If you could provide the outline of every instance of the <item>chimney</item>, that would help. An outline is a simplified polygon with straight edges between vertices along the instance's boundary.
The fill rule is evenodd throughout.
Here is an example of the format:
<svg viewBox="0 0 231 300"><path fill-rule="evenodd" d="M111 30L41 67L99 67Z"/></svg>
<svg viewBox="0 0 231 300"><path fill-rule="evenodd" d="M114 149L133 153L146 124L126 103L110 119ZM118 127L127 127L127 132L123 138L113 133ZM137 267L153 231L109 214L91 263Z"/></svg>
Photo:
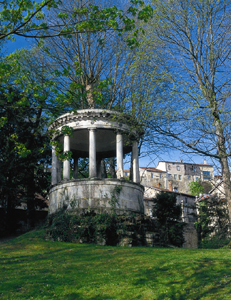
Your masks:
<svg viewBox="0 0 231 300"><path fill-rule="evenodd" d="M207 162L205 158L204 160L204 164L207 164Z"/></svg>
<svg viewBox="0 0 231 300"><path fill-rule="evenodd" d="M167 182L169 183L169 190L172 191L173 191L172 185L172 181Z"/></svg>
<svg viewBox="0 0 231 300"><path fill-rule="evenodd" d="M180 162L183 163L183 159L180 159Z"/></svg>

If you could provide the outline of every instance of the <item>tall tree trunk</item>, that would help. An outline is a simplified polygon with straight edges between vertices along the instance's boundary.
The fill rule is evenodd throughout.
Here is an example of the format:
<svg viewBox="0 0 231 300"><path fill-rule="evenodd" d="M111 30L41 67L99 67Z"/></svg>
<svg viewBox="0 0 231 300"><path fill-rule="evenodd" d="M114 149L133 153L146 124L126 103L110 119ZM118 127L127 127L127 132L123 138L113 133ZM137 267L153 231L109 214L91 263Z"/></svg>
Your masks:
<svg viewBox="0 0 231 300"><path fill-rule="evenodd" d="M212 113L214 125L215 126L217 142L217 152L218 154L221 167L224 186L225 195L229 211L229 215L230 221L231 223L231 182L229 166L228 164L227 151L225 144L224 130L223 129L222 123L220 119L217 101L214 95L212 95L209 102Z"/></svg>

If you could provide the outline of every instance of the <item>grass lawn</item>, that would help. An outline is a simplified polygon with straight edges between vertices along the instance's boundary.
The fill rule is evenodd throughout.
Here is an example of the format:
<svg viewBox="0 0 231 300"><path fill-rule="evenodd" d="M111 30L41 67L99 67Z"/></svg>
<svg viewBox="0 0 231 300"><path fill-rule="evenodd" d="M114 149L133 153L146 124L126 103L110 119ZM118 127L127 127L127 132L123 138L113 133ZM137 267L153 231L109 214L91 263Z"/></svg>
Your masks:
<svg viewBox="0 0 231 300"><path fill-rule="evenodd" d="M171 249L136 247L132 248L103 246L57 242L47 242L42 239L43 231L34 231L9 241L0 244L0 300L7 299L11 300L20 299L93 299L159 299L210 299L214 300L221 299L231 299L231 250L227 249L210 250L198 249Z"/></svg>

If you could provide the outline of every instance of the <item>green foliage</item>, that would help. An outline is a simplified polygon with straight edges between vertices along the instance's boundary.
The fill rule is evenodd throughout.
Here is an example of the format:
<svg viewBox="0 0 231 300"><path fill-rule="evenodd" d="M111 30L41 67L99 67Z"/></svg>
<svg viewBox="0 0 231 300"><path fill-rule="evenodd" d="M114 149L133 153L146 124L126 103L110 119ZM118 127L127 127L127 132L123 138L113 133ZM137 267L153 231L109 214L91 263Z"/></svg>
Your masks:
<svg viewBox="0 0 231 300"><path fill-rule="evenodd" d="M0 30L1 29L0 39L3 39L11 35L16 34L25 35L26 32L40 28L40 26L37 21L44 18L44 14L43 9L46 8L56 7L58 1L48 0L40 2L36 2L29 0L18 1L18 0L14 1L3 0L1 3L1 10L0 14L1 24ZM47 24L43 23L41 28L47 28Z"/></svg>
<svg viewBox="0 0 231 300"><path fill-rule="evenodd" d="M229 219L227 207L225 201L220 201L217 196L213 196L205 199L199 202L198 215L198 220L195 224L198 233L199 247L204 248L204 247L213 248L218 248L226 244L229 238Z"/></svg>
<svg viewBox="0 0 231 300"><path fill-rule="evenodd" d="M189 183L189 185L190 194L191 194L195 196L199 197L199 195L204 193L204 188L202 184L200 184L202 183L198 181L194 182L195 181Z"/></svg>
<svg viewBox="0 0 231 300"><path fill-rule="evenodd" d="M37 206L36 193L45 197L50 184L50 173L46 172L47 167L50 162L50 150L49 137L45 129L47 125L47 116L52 109L53 105L50 97L53 93L48 93L53 84L49 79L46 72L40 68L37 58L32 52L26 51L20 51L1 60L0 73L1 78L0 91L0 118L1 122L0 133L0 141L1 145L0 152L0 190L1 198L0 202L4 209L6 215L6 219L9 224L4 224L11 230L14 220L11 215L15 206L19 204L22 200L27 203L28 213L32 227L34 223L35 209Z"/></svg>
<svg viewBox="0 0 231 300"><path fill-rule="evenodd" d="M74 11L70 12L59 12L57 16L58 21L54 24L52 24L52 30L56 29L51 33L47 32L50 26L48 22L44 22L47 10L54 8L59 8L58 5L62 2L58 0L46 0L41 2L37 2L29 0L18 1L11 1L3 0L1 3L1 8L0 17L1 21L0 32L0 40L17 35L29 37L53 37L62 35L67 38L71 38L73 33L80 32L84 33L91 32L99 32L110 30L118 31L119 33L122 31L132 31L135 27L135 23L134 18L147 22L151 17L153 13L153 8L149 5L144 5L143 1L131 1L127 13L115 7L117 6L101 8L97 5L90 4L83 6L76 7ZM128 43L131 47L137 44L136 38L133 39L128 39ZM76 18L78 16L80 21L76 22ZM139 28L135 30L139 32Z"/></svg>
<svg viewBox="0 0 231 300"><path fill-rule="evenodd" d="M116 245L119 240L118 230L121 229L121 225L118 224L119 220L115 214L111 215L106 213L101 214L97 214L93 211L87 212L83 212L81 215L77 214L68 214L64 209L49 217L49 228L46 232L55 240L69 242L79 242L81 241L87 243L97 243L97 238L99 234L105 241L107 245Z"/></svg>
<svg viewBox="0 0 231 300"><path fill-rule="evenodd" d="M153 199L154 203L153 212L153 217L155 218L156 228L159 235L157 242L157 244L164 246L171 245L181 247L184 242L183 232L184 224L181 219L181 206L176 203L177 199L175 193L160 192L162 193L157 194L155 198Z"/></svg>
<svg viewBox="0 0 231 300"><path fill-rule="evenodd" d="M199 244L199 248L208 249L217 249L225 247L229 247L228 245L230 244L230 240L229 238L221 237L216 235L211 237L206 237L205 239L201 240Z"/></svg>
<svg viewBox="0 0 231 300"><path fill-rule="evenodd" d="M13 209L24 200L33 212L36 206L35 194L46 195L50 182L50 174L46 172L45 168L49 161L50 146L49 145L49 138L43 131L44 122L43 118L36 120L36 113L32 108L31 104L33 100L27 97L29 105L21 106L19 104L21 97L20 92L10 89L7 94L7 89L0 89L0 116L7 116L7 121L0 129L0 142L1 146L0 151L0 203L4 208L7 217L6 224L0 224L7 230L13 230L14 217L12 219Z"/></svg>
<svg viewBox="0 0 231 300"><path fill-rule="evenodd" d="M114 211L110 212L90 211L79 210L75 208L75 203L72 204L73 211L66 211L66 207L55 214L49 216L46 233L48 238L57 241L88 243L93 243L107 245L116 245L121 243L125 239L130 246L139 246L144 245L153 246L152 241L148 245L146 239L146 232L156 235L155 227L155 223L152 218L134 214L130 215L116 215Z"/></svg>

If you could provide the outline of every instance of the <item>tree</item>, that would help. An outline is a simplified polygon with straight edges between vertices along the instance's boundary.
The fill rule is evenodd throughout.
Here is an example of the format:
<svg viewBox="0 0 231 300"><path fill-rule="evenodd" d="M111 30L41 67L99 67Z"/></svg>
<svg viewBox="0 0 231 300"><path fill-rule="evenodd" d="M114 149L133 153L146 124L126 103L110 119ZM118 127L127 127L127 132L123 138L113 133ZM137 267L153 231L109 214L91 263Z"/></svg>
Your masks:
<svg viewBox="0 0 231 300"><path fill-rule="evenodd" d="M189 183L190 194L194 195L195 196L199 197L199 195L204 193L204 188L201 183L201 182L196 181L196 182L193 181Z"/></svg>
<svg viewBox="0 0 231 300"><path fill-rule="evenodd" d="M131 5L125 13L114 6L105 8L100 10L96 1L86 1L69 14L67 11L60 11L58 15L59 21L54 24L50 22L44 22L44 17L48 12L51 9L57 8L61 1L57 0L45 0L41 2L35 2L30 0L14 1L3 0L0 4L1 8L0 17L1 21L0 30L0 40L16 35L33 38L37 37L42 38L63 35L68 37L72 34L87 32L94 32L111 30L120 32L124 30L128 31L135 28L135 23L133 17L147 21L152 14L152 10L150 6L145 6L143 1L137 0L131 0ZM131 45L137 44L134 36L127 41ZM76 16L82 16L78 23L74 20ZM47 32L48 28L51 32Z"/></svg>
<svg viewBox="0 0 231 300"><path fill-rule="evenodd" d="M1 144L0 157L0 165L1 169L0 178L0 192L1 204L4 209L6 217L6 226L9 231L15 229L15 221L12 216L15 206L20 205L22 200L27 203L28 214L32 225L35 220L36 194L46 196L47 191L50 184L50 175L45 172L45 167L49 162L49 154L50 150L49 143L49 139L43 129L44 121L37 113L32 104L33 99L28 99L28 105L19 108L18 104L22 98L19 91L11 89L0 91L0 97L1 101L0 110L0 116L4 115L7 121L0 129L0 140ZM3 92L7 92L10 97L7 97Z"/></svg>
<svg viewBox="0 0 231 300"><path fill-rule="evenodd" d="M70 105L74 109L92 108L97 107L110 109L116 106L118 110L123 104L123 102L127 95L127 86L126 69L130 62L130 58L126 55L129 51L125 41L125 34L121 34L120 38L115 32L105 31L98 32L76 33L68 38L61 36L53 38L47 39L43 48L48 66L55 66L54 72L61 75L56 79L59 88L66 94L66 100ZM82 7L82 1L77 0L75 1L66 1L49 15L49 21L55 24L58 20L59 11L67 12L71 15L78 8ZM82 21L82 15L76 15L74 19L75 24ZM104 10L103 1L97 1L100 10Z"/></svg>
<svg viewBox="0 0 231 300"><path fill-rule="evenodd" d="M54 106L59 109L52 98L51 90L53 83L49 78L42 66L40 59L28 51L20 51L7 57L1 61L0 109L0 134L1 146L0 153L1 177L0 184L1 202L4 207L8 222L14 220L11 215L15 206L23 200L27 201L28 214L32 226L35 219L34 217L36 205L36 194L46 195L50 182L50 176L45 170L50 160L50 147L49 143L50 139L46 131L47 121L49 112L52 111ZM12 228L11 224L8 224L10 228Z"/></svg>
<svg viewBox="0 0 231 300"><path fill-rule="evenodd" d="M156 229L159 235L158 244L166 246L169 245L173 245L181 247L184 241L183 232L184 223L182 222L181 217L182 212L181 211L181 206L176 203L177 199L175 193L160 192L154 199L153 216L155 219Z"/></svg>
<svg viewBox="0 0 231 300"><path fill-rule="evenodd" d="M47 24L39 24L35 22L43 17L45 8L49 9L57 5L55 0L46 0L40 3L32 1L12 1L2 0L1 3L1 8L0 17L1 21L0 32L0 40L4 39L13 35L26 36L29 31L35 31L36 29L43 28L47 26Z"/></svg>
<svg viewBox="0 0 231 300"><path fill-rule="evenodd" d="M199 245L207 245L210 241L211 246L217 248L221 244L223 247L222 243L226 242L229 237L229 218L226 203L228 202L219 200L216 196L212 196L204 199L199 202L198 213L198 219L195 224L197 231L198 235Z"/></svg>
<svg viewBox="0 0 231 300"><path fill-rule="evenodd" d="M134 105L131 105L128 99L131 86L126 71L131 63L132 58L129 54L129 49L127 42L132 36L132 34L121 32L119 36L116 32L108 31L100 31L96 32L74 33L68 39L63 36L54 37L46 40L43 47L44 55L48 68L58 75L56 80L58 89L65 95L65 101L69 110L89 108L94 108L115 109L122 112L126 109L131 111L133 110L135 115L138 110L134 110ZM66 1L60 5L56 10L51 11L48 17L50 23L55 24L60 21L58 17L60 12L65 12L72 15L76 10L81 8L83 4L82 1L76 0L74 1ZM73 19L73 23L80 23L85 17L77 13ZM105 1L98 0L96 3L101 11L105 9ZM127 4L123 11L125 15L129 8ZM106 6L112 5L107 1ZM111 160L111 167L113 164L113 160Z"/></svg>
<svg viewBox="0 0 231 300"><path fill-rule="evenodd" d="M153 58L153 68L157 68L162 75L162 79L165 84L164 88L158 93L155 102L155 110L149 122L150 132L159 133L162 141L170 147L174 147L186 153L195 153L209 157L219 162L225 186L225 191L231 218L231 188L229 162L230 153L230 104L229 100L231 79L230 66L231 51L230 44L230 19L231 1L183 1L177 0L165 1L153 0L154 14L153 21L144 27L148 29L150 40L155 42L153 47L161 49L165 59L160 61L158 65ZM149 79L156 85L156 79L150 74ZM150 59L154 56L153 52L147 52Z"/></svg>

